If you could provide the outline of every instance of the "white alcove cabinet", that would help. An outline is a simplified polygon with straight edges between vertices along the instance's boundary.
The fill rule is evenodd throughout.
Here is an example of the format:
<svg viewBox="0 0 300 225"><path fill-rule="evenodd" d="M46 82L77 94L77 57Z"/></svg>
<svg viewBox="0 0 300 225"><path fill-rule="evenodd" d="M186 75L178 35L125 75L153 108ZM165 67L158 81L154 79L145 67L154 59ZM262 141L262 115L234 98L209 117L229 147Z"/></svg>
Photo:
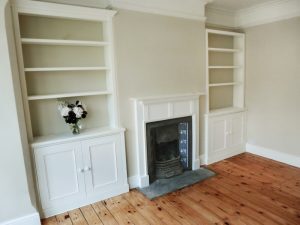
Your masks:
<svg viewBox="0 0 300 225"><path fill-rule="evenodd" d="M121 145L124 140L123 132L106 136L95 137L69 143L63 143L46 146L40 146L34 147L34 153L36 164L36 171L38 182L38 187L41 198L41 206L45 217L47 217L107 198L128 191L126 167L124 150Z"/></svg>
<svg viewBox="0 0 300 225"><path fill-rule="evenodd" d="M245 125L244 121L246 114L245 104L244 100L245 96L244 92L245 86L245 34L222 30L206 29L206 88L207 92L206 105L206 113L205 122L206 130L204 164L210 164L222 160L245 151L244 135Z"/></svg>
<svg viewBox="0 0 300 225"><path fill-rule="evenodd" d="M54 215L120 194L128 191L125 152L124 130L120 125L117 97L116 78L114 60L113 18L117 11L112 10L83 7L37 1L14 0L12 5L14 24L16 50L18 58L19 74L26 123L28 144L33 153L35 167L36 183L39 193L41 217L48 217ZM65 101L74 104L77 100L82 101L87 107L88 115L81 123L83 128L78 135L73 135L57 109L58 101Z"/></svg>
<svg viewBox="0 0 300 225"><path fill-rule="evenodd" d="M225 159L234 155L242 153L244 150L245 123L244 125L245 117L245 112L235 113L227 115L219 116L211 116L206 119L207 123L206 125L207 139L208 140L206 148L205 159L206 163L209 164Z"/></svg>

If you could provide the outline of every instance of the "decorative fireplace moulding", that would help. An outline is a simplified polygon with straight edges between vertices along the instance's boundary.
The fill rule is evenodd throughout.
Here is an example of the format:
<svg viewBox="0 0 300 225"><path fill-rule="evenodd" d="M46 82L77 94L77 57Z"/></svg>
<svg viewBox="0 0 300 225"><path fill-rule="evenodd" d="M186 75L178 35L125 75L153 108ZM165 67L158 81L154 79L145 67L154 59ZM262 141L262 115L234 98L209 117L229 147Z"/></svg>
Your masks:
<svg viewBox="0 0 300 225"><path fill-rule="evenodd" d="M138 174L133 182L134 182L136 187L144 187L149 186L149 179L147 161L146 125L146 123L183 117L192 116L192 169L195 170L200 167L199 150L199 97L204 93L192 93L190 94L186 94L165 96L138 98L133 98L134 108L135 132L136 159L138 166Z"/></svg>

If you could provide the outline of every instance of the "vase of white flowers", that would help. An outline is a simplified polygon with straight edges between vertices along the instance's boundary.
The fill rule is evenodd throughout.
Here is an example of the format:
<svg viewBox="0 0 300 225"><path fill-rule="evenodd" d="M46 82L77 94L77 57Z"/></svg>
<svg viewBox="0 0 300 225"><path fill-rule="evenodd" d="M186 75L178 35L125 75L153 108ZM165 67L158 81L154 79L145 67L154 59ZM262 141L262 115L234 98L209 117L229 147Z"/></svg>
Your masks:
<svg viewBox="0 0 300 225"><path fill-rule="evenodd" d="M87 114L86 107L85 108L81 102L77 100L74 105L64 101L63 102L59 102L58 106L58 110L59 110L61 115L65 120L66 123L69 124L71 130L74 135L80 133L81 126L79 125L80 120L86 118Z"/></svg>

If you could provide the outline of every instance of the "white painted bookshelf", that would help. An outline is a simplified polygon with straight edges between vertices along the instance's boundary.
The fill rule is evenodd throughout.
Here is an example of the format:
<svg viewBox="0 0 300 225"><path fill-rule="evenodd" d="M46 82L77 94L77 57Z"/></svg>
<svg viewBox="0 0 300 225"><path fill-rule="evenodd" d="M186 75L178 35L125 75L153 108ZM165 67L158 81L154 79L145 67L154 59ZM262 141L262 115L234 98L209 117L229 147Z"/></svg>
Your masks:
<svg viewBox="0 0 300 225"><path fill-rule="evenodd" d="M114 65L112 21L116 11L34 1L15 0L13 6L14 24L21 85L29 146L34 160L34 169L40 204L40 217L48 217L123 193L128 191L125 145L124 135L125 129L120 127L117 103L116 80ZM80 134L74 136L58 111L58 103L61 99L73 103L77 100L81 101L87 106L88 115L82 122L83 128Z"/></svg>
<svg viewBox="0 0 300 225"><path fill-rule="evenodd" d="M63 134L69 132L68 127L60 116L56 106L58 100L74 101L78 99L83 101L88 107L88 117L81 122L86 129L91 129L105 127L118 127L118 120L116 104L115 78L113 64L113 43L111 19L115 11L107 10L83 9L90 12L93 18L85 18L89 15L71 13L64 16L51 12L35 11L29 7L21 6L21 12L15 18L18 53L20 65L22 90L28 127L27 131L30 142L39 137ZM59 4L49 4L53 8ZM66 8L65 4L58 6ZM36 5L46 5L37 3Z"/></svg>
<svg viewBox="0 0 300 225"><path fill-rule="evenodd" d="M27 38L21 38L22 44L45 45L61 45L80 46L105 46L109 45L109 42L97 41L90 41L72 40L68 40L50 39L45 39Z"/></svg>
<svg viewBox="0 0 300 225"><path fill-rule="evenodd" d="M238 85L241 83L235 82L229 82L225 83L213 83L209 84L209 87L213 87L224 86L231 86Z"/></svg>
<svg viewBox="0 0 300 225"><path fill-rule="evenodd" d="M221 48L208 48L208 51L213 52L238 52L241 50L239 49L235 49Z"/></svg>
<svg viewBox="0 0 300 225"><path fill-rule="evenodd" d="M242 68L242 66L208 66L209 69L233 69Z"/></svg>
<svg viewBox="0 0 300 225"><path fill-rule="evenodd" d="M64 93L49 95L38 95L28 96L28 100L39 100L54 99L58 99L74 97L87 96L107 95L111 94L111 92L105 91L95 91L93 92L84 92L68 93Z"/></svg>
<svg viewBox="0 0 300 225"><path fill-rule="evenodd" d="M206 87L207 93L205 123L205 150L204 163L207 164L213 163L241 153L245 150L245 115L246 117L244 102L245 72L244 73L245 37L243 33L232 32L221 30L206 29Z"/></svg>
<svg viewBox="0 0 300 225"><path fill-rule="evenodd" d="M224 113L228 113L228 107L233 109L237 108L244 109L244 49L244 40L245 38L243 33L239 33L219 30L206 29L206 40L207 68L206 72L207 88L207 94L208 98L207 105L207 113L214 112L214 110L222 111L224 108Z"/></svg>
<svg viewBox="0 0 300 225"><path fill-rule="evenodd" d="M41 68L37 67L33 68L24 68L24 71L27 72L46 72L63 71L92 71L105 70L109 70L109 68L107 67L40 67Z"/></svg>

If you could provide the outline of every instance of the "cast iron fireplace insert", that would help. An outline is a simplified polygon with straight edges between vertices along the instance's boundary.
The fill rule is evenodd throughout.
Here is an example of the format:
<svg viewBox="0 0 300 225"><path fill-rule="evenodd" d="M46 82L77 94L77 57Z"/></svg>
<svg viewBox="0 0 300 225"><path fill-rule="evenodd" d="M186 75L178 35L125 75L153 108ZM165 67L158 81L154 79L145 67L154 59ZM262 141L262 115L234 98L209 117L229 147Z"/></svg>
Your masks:
<svg viewBox="0 0 300 225"><path fill-rule="evenodd" d="M151 183L158 179L167 178L181 174L183 171L192 169L192 118L191 116L185 117L155 122L147 123L146 126L147 152L148 173L149 177L149 182Z"/></svg>

